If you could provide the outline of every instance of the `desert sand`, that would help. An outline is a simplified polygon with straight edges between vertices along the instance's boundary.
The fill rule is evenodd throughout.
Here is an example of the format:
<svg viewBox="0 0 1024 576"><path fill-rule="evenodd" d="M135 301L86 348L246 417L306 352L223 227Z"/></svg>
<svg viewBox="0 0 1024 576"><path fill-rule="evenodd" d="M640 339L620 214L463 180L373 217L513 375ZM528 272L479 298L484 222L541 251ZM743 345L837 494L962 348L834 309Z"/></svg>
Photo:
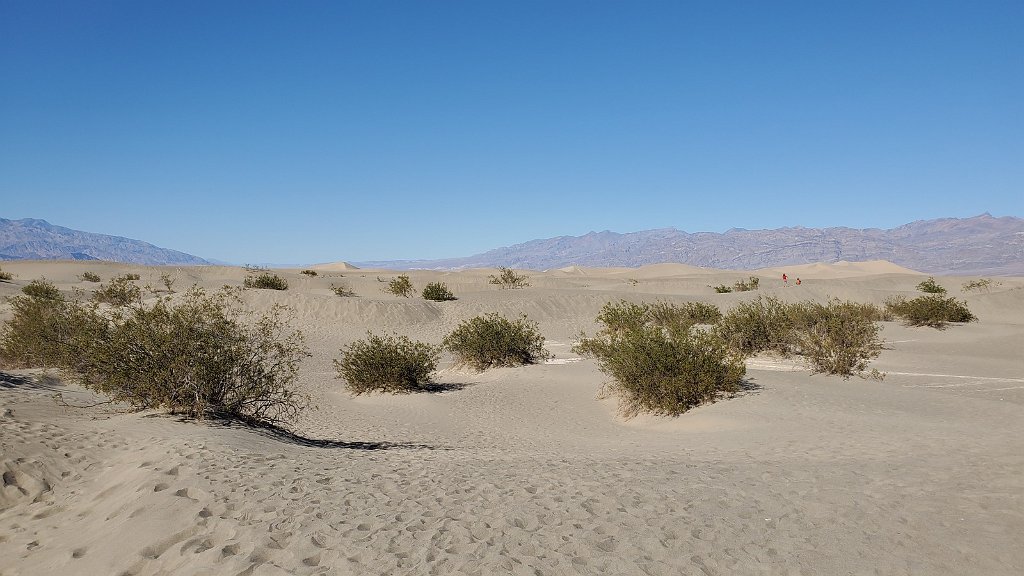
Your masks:
<svg viewBox="0 0 1024 576"><path fill-rule="evenodd" d="M1024 278L1004 278L988 293L960 294L963 278L937 278L956 296L965 298L980 322L938 330L884 323L885 351L872 365L888 374L883 382L811 374L799 362L761 357L748 361L751 390L675 417L619 418L614 399L597 398L605 375L569 350L576 333L595 330L594 317L605 302L618 299L714 302L722 308L763 293L791 300L837 298L879 303L892 294L911 295L924 276L883 262L790 267L762 271L759 292L716 294L708 285L729 284L751 274L664 264L637 269L568 269L531 273L531 288L505 291L486 283L491 270L409 272L415 287L443 280L460 300L438 303L383 294L380 281L399 273L325 265L313 279L285 269L289 291L248 290L243 298L257 310L282 302L295 308L294 324L306 331L313 356L304 363L300 384L320 408L305 414L286 435L215 422L185 422L158 412L130 412L108 405L81 407L98 399L80 388L37 370L0 372L0 575L529 574L1017 575L1024 568ZM464 319L491 311L537 319L555 358L546 364L474 373L443 362L438 378L449 390L430 394L350 396L331 365L341 345L383 329L434 343ZM44 275L63 289L96 287L76 278L88 269L104 277L135 271L154 286L163 272L178 277L177 287L241 285L246 271L228 267L154 268L91 262L4 262L16 280L0 284L0 296L14 295L30 280ZM344 281L359 297L341 299L328 288ZM802 286L781 286L781 272L802 278Z"/></svg>

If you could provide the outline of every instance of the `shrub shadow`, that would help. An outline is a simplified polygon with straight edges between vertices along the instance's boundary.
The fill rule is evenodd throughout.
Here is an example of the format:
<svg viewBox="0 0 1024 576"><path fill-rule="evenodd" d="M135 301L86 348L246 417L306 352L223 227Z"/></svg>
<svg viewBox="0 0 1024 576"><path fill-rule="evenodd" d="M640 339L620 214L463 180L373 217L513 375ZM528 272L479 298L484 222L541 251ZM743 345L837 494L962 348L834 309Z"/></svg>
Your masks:
<svg viewBox="0 0 1024 576"><path fill-rule="evenodd" d="M219 415L206 423L210 425L225 428L237 428L247 430L259 436L284 443L312 448L369 451L377 451L403 449L410 450L446 450L450 448L419 443L376 441L350 441L314 438L307 437L273 424L257 423L230 416ZM178 420L184 422L190 420L182 418Z"/></svg>
<svg viewBox="0 0 1024 576"><path fill-rule="evenodd" d="M34 375L18 375L0 371L0 389L23 389L41 391L58 391L62 389L63 385L59 378L48 374Z"/></svg>

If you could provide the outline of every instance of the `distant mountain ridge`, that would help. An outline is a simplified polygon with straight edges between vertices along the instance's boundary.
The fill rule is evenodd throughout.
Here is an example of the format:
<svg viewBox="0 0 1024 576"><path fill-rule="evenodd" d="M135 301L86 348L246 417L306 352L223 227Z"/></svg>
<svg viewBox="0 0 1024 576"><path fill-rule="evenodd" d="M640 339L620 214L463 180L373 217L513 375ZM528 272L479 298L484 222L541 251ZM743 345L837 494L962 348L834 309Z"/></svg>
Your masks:
<svg viewBox="0 0 1024 576"><path fill-rule="evenodd" d="M33 219L11 220L0 218L0 260L37 259L100 260L149 265L205 265L210 264L207 260L187 253L158 247L143 241L108 235L80 231L51 224L45 220Z"/></svg>
<svg viewBox="0 0 1024 576"><path fill-rule="evenodd" d="M970 218L950 218L916 221L892 229L816 228L793 227L765 230L731 229L723 233L702 232L690 233L671 228L620 234L608 231L535 240L462 258L364 262L356 262L358 266L404 269L456 269L503 266L539 270L559 268L572 265L598 267L618 266L633 267L663 262L680 263L709 268L753 270L767 267L822 262L886 260L908 268L934 274L955 274L1024 275L1024 219L1008 216L998 218L987 213Z"/></svg>

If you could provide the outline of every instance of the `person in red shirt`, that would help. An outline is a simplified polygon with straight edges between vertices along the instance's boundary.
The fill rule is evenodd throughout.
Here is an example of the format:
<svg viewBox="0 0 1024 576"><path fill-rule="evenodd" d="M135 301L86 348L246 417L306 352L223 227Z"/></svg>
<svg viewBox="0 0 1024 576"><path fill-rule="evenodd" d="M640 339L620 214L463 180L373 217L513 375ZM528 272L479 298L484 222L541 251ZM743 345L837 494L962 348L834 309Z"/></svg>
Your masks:
<svg viewBox="0 0 1024 576"><path fill-rule="evenodd" d="M788 285L788 278L786 274L784 273L783 272L782 279L784 285Z"/></svg>

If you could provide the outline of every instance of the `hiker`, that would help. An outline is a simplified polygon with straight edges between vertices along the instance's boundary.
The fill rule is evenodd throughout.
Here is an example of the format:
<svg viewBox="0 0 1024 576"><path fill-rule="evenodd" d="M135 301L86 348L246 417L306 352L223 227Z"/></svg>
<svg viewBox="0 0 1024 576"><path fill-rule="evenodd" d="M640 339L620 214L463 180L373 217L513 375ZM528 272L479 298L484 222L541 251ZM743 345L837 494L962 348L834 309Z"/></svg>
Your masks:
<svg viewBox="0 0 1024 576"><path fill-rule="evenodd" d="M796 280L795 284L798 286L801 284L801 279L798 277Z"/></svg>
<svg viewBox="0 0 1024 576"><path fill-rule="evenodd" d="M783 273L782 278L782 280L784 285L788 285L788 278L786 273Z"/></svg>

